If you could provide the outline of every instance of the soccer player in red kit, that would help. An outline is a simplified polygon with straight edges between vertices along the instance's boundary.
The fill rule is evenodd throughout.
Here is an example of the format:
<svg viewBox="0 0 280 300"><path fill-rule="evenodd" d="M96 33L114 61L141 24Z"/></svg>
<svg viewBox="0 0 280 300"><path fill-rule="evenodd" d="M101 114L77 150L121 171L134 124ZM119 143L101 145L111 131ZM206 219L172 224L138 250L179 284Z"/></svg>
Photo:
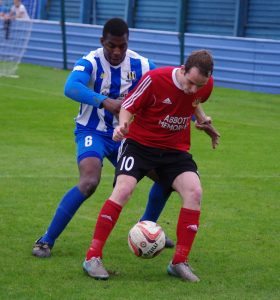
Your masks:
<svg viewBox="0 0 280 300"><path fill-rule="evenodd" d="M190 122L193 114L196 118L198 128L206 129L212 140L213 149L219 142L219 134L211 124L211 119L205 115L201 106L209 97L213 88L213 60L211 54L205 50L191 52L185 64L179 68L173 67L167 67L153 70L146 73L133 91L124 100L119 117L119 125L114 130L113 139L117 141L122 140L116 171L116 182L112 193L103 206L98 217L92 241L83 265L84 270L92 277L100 279L107 279L109 275L102 263L102 251L106 241L115 225L123 207L129 199L138 182L150 171L154 170L158 177L160 184L167 189L172 189L180 194L182 201L182 206L179 214L177 226L177 242L174 255L167 268L168 274L193 282L199 281L198 277L193 273L188 263L188 257L199 226L202 189L197 171L197 166L189 152L190 146Z"/></svg>

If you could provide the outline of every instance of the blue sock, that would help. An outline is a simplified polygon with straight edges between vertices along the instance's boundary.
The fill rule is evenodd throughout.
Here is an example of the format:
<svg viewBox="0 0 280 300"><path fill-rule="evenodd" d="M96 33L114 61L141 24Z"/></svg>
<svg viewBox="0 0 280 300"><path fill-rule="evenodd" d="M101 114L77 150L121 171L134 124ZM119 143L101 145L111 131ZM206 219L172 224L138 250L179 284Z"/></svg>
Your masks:
<svg viewBox="0 0 280 300"><path fill-rule="evenodd" d="M86 196L81 193L77 186L71 189L65 194L60 203L50 224L47 231L44 235L40 240L41 241L49 243L49 245L54 246L55 241L65 228L72 218L80 206L87 198Z"/></svg>
<svg viewBox="0 0 280 300"><path fill-rule="evenodd" d="M171 191L167 192L165 192L161 185L157 183L154 183L150 191L149 196L148 202L144 214L141 218L140 221L148 220L150 221L157 222L158 219L165 205L167 200L169 197L171 193Z"/></svg>

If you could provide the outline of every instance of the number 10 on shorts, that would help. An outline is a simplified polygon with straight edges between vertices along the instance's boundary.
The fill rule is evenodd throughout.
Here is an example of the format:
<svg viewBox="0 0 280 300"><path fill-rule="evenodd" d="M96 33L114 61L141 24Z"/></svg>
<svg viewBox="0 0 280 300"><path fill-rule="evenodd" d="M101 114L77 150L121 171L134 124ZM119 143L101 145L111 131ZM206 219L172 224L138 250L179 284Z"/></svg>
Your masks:
<svg viewBox="0 0 280 300"><path fill-rule="evenodd" d="M133 168L134 164L134 158L130 156L128 157L124 156L122 159L120 170L122 171L124 169L127 171L129 171Z"/></svg>

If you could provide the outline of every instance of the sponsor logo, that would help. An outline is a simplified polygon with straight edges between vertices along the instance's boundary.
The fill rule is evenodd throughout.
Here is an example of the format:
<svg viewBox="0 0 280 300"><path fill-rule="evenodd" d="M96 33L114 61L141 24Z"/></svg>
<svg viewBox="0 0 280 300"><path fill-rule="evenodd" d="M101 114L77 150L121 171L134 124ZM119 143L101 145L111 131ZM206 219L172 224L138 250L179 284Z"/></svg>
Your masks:
<svg viewBox="0 0 280 300"><path fill-rule="evenodd" d="M85 67L83 66L77 65L79 66L75 66L73 69L73 71L84 71L85 69Z"/></svg>
<svg viewBox="0 0 280 300"><path fill-rule="evenodd" d="M167 104L172 104L172 100L171 102L170 98L166 98L166 99L162 101L162 103Z"/></svg>
<svg viewBox="0 0 280 300"><path fill-rule="evenodd" d="M159 120L159 123L160 127L167 129L171 131L178 131L186 129L188 125L188 123L191 117L171 116L167 115L163 120Z"/></svg>
<svg viewBox="0 0 280 300"><path fill-rule="evenodd" d="M148 244L144 241L143 241L141 242L140 243L140 247L145 248L147 245Z"/></svg>
<svg viewBox="0 0 280 300"><path fill-rule="evenodd" d="M101 92L102 95L107 96L113 99L122 100L124 99L127 94L127 93L116 94L112 94L111 92L111 94L106 90L105 90Z"/></svg>
<svg viewBox="0 0 280 300"><path fill-rule="evenodd" d="M191 231L197 232L198 230L198 226L196 225L189 225L188 224L187 229L193 230Z"/></svg>
<svg viewBox="0 0 280 300"><path fill-rule="evenodd" d="M154 253L157 249L158 248L158 244L156 241L153 246L149 249L150 250L146 252L145 255L145 256L149 256Z"/></svg>
<svg viewBox="0 0 280 300"><path fill-rule="evenodd" d="M111 221L113 221L111 216L109 215L102 214L101 217L107 219Z"/></svg>

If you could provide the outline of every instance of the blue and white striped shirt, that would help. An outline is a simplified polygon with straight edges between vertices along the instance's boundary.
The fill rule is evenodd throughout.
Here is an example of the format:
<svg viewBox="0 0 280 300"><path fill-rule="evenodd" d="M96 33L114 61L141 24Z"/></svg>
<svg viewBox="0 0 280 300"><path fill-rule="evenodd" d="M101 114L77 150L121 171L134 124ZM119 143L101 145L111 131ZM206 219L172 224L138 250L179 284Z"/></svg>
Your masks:
<svg viewBox="0 0 280 300"><path fill-rule="evenodd" d="M117 66L111 66L104 56L103 47L96 50L92 51L77 62L65 85L65 94L72 99L81 103L79 113L75 120L76 122L76 131L86 130L97 133L102 135L111 136L115 127L118 123L117 118L112 114L103 108L100 108L102 101L108 97L112 99L123 99L131 89L133 89L143 75L148 71L156 66L146 58L128 49L125 58L121 64Z"/></svg>

